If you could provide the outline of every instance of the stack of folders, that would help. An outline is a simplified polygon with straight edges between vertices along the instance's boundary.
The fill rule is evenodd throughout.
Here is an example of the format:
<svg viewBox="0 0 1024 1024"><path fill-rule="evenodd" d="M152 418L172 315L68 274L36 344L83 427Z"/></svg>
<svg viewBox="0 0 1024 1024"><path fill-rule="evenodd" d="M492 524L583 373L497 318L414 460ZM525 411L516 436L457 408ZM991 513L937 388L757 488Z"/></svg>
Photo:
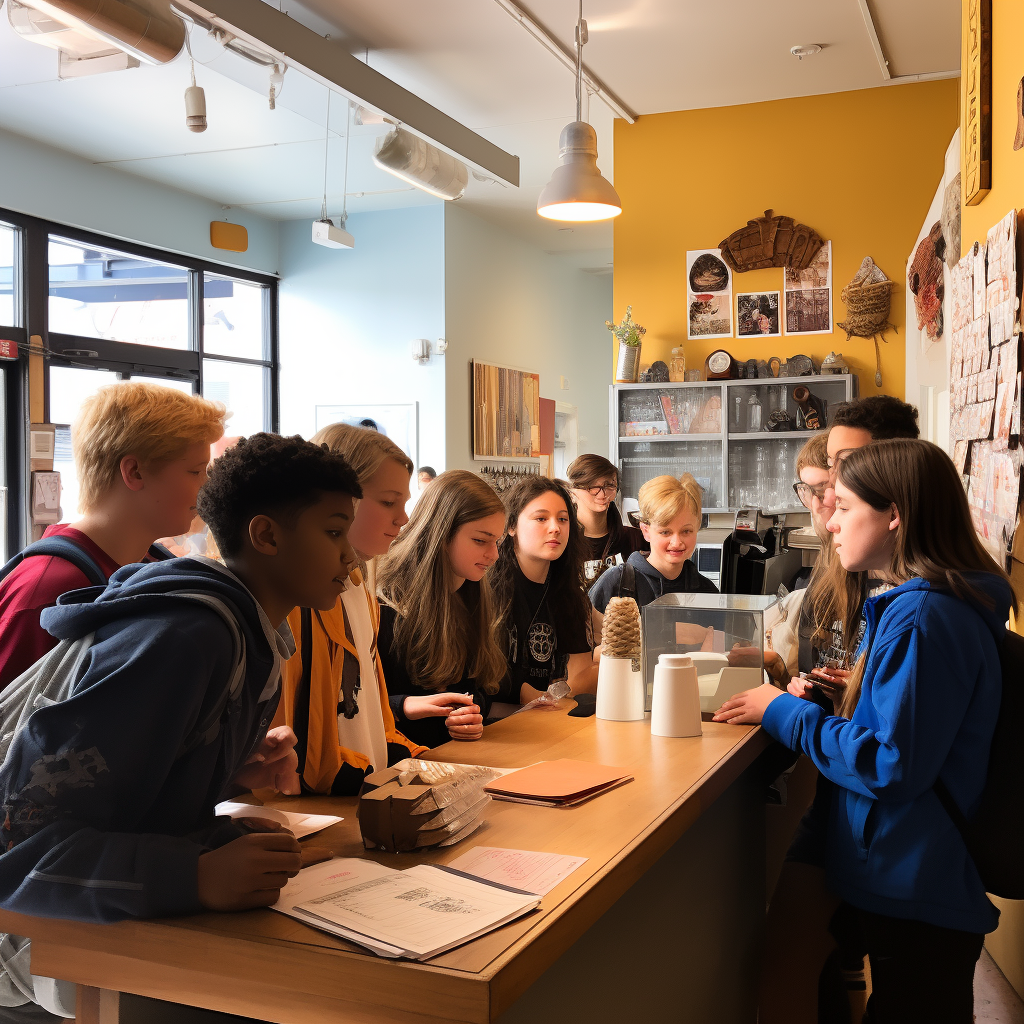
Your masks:
<svg viewBox="0 0 1024 1024"><path fill-rule="evenodd" d="M487 784L484 789L498 800L553 807L572 807L632 781L632 774L620 768L566 759L542 762L506 775Z"/></svg>
<svg viewBox="0 0 1024 1024"><path fill-rule="evenodd" d="M338 858L305 869L285 886L273 909L387 957L426 960L497 928L535 909L541 901L537 895L480 879L449 868L422 864L399 872L363 858Z"/></svg>

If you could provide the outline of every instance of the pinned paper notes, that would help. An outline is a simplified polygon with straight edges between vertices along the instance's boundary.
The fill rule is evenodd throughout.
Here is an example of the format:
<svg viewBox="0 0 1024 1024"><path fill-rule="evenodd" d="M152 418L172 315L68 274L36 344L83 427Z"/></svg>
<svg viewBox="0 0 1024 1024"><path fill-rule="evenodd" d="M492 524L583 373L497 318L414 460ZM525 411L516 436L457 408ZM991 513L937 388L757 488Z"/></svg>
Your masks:
<svg viewBox="0 0 1024 1024"><path fill-rule="evenodd" d="M587 858L548 853L477 846L446 866L478 878L541 896L548 893L580 866L586 862Z"/></svg>

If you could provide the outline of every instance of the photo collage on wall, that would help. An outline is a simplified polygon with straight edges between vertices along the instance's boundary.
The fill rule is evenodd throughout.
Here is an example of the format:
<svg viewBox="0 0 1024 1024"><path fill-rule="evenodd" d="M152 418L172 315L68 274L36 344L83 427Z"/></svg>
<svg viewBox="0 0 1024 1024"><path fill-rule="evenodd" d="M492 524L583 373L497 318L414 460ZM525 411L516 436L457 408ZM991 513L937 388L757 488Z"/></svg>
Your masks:
<svg viewBox="0 0 1024 1024"><path fill-rule="evenodd" d="M954 462L963 477L976 531L993 557L1002 565L1014 530L1018 506L1021 451L1019 444L1021 385L1017 315L1015 248L1016 211L1012 211L988 232L985 244L976 243L951 271L950 428Z"/></svg>
<svg viewBox="0 0 1024 1024"><path fill-rule="evenodd" d="M824 244L808 267L800 270L784 268L783 291L736 292L735 297L735 336L739 338L759 338L833 333L832 289L832 252L830 241ZM687 331L689 339L733 338L733 272L723 259L720 249L686 251Z"/></svg>

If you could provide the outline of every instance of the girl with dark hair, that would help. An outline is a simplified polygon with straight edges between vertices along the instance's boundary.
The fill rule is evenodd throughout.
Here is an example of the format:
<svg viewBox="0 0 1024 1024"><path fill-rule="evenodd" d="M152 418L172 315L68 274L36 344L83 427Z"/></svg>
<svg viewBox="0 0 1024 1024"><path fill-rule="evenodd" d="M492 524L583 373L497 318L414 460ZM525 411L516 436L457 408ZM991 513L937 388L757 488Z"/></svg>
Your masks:
<svg viewBox="0 0 1024 1024"><path fill-rule="evenodd" d="M577 515L582 528L585 569L588 583L592 583L609 566L627 559L632 552L649 550L649 545L639 529L624 524L614 500L618 487L618 474L615 466L608 460L596 454L585 454L574 460L566 470Z"/></svg>
<svg viewBox="0 0 1024 1024"><path fill-rule="evenodd" d="M998 919L962 837L934 791L940 780L968 820L978 808L986 780L990 748L1002 698L1001 644L1010 607L1016 604L1007 576L978 540L957 470L941 448L920 440L887 440L849 452L837 467L835 511L828 523L838 558L847 572L881 572L895 587L864 602L866 634L837 714L766 685L736 696L721 707L715 720L760 724L781 743L807 754L835 785L826 829L825 883L835 905L851 906L863 929L872 968L871 1020L877 1024L921 1019L942 1024L971 1024L974 971L986 933L995 929Z"/></svg>
<svg viewBox="0 0 1024 1024"><path fill-rule="evenodd" d="M590 640L591 607L587 597L583 572L583 540L571 498L561 483L534 475L521 480L503 496L508 518L508 532L499 549L499 557L490 575L504 630L508 671L500 698L510 703L527 703L547 690L553 682L565 680L572 695L596 689L596 673Z"/></svg>

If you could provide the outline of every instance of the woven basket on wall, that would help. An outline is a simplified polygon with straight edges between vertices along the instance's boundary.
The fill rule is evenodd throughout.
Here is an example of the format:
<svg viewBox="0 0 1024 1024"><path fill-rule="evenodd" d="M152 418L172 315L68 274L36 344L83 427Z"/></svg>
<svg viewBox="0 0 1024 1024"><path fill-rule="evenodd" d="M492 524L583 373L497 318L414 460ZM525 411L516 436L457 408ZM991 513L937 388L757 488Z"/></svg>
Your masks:
<svg viewBox="0 0 1024 1024"><path fill-rule="evenodd" d="M847 342L852 337L873 338L884 333L888 329L897 330L889 319L893 282L887 279L868 256L855 278L842 290L841 297L847 308L847 319L836 324L847 332Z"/></svg>

